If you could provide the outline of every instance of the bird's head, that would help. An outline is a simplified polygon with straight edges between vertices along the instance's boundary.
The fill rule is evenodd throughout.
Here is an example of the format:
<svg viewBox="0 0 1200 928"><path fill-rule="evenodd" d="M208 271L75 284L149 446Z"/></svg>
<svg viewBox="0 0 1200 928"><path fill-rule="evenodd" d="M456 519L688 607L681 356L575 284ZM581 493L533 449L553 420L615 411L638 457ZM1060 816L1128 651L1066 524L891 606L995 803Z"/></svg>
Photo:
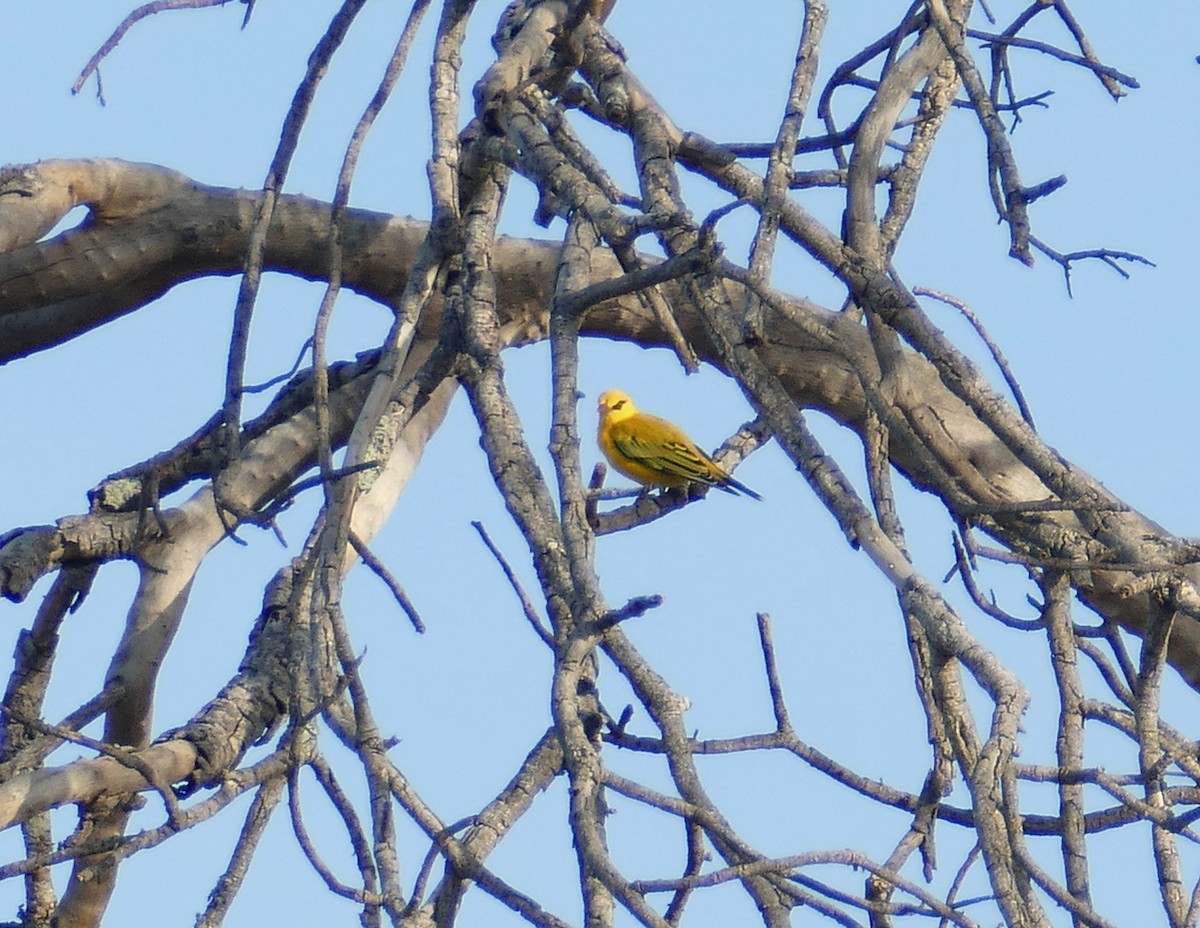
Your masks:
<svg viewBox="0 0 1200 928"><path fill-rule="evenodd" d="M628 417L637 412L637 408L628 394L616 389L610 389L601 394L598 400L598 411L602 418L615 419L620 420Z"/></svg>

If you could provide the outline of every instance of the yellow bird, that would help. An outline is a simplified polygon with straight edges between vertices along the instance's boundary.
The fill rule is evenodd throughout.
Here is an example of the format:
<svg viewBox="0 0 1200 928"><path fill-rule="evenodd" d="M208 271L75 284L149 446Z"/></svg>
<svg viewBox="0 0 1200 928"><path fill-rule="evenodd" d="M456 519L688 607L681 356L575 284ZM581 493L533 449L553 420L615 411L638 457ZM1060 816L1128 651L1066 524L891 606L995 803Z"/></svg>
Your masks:
<svg viewBox="0 0 1200 928"><path fill-rule="evenodd" d="M761 496L732 477L694 444L678 426L666 420L640 411L626 393L613 389L602 393L598 400L599 424L597 436L599 446L612 466L622 474L646 486L681 488L693 483L716 487L734 494L739 492L761 501Z"/></svg>

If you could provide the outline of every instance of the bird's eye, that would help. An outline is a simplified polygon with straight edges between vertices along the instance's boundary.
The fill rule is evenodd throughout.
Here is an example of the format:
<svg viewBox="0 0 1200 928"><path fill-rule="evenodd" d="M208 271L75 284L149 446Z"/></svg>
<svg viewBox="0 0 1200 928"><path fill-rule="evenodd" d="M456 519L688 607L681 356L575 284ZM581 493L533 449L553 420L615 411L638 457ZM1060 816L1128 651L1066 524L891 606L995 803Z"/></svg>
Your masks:
<svg viewBox="0 0 1200 928"><path fill-rule="evenodd" d="M620 400L612 407L615 411L621 409L625 404L626 400Z"/></svg>

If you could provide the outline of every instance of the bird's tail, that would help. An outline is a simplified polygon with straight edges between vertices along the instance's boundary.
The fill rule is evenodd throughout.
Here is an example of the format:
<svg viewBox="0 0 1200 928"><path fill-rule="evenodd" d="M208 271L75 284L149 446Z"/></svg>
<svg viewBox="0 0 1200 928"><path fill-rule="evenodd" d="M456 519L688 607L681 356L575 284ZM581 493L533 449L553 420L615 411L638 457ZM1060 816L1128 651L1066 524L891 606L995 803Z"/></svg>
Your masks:
<svg viewBox="0 0 1200 928"><path fill-rule="evenodd" d="M762 501L762 496L756 492L729 475L725 475L725 479L717 485L728 492L735 493L739 492L758 501Z"/></svg>

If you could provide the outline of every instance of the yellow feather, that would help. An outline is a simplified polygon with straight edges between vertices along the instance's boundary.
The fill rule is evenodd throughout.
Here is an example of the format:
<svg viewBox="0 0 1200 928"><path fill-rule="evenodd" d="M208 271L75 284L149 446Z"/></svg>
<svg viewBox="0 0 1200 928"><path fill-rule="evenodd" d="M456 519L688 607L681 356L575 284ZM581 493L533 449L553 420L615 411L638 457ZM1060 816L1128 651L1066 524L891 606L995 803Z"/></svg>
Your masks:
<svg viewBox="0 0 1200 928"><path fill-rule="evenodd" d="M669 421L640 411L627 394L619 390L607 390L598 400L599 424L597 436L599 446L611 465L620 473L646 486L681 488L693 483L714 486L732 493L741 492L755 499L762 499L758 494L734 479L691 441L683 430Z"/></svg>

